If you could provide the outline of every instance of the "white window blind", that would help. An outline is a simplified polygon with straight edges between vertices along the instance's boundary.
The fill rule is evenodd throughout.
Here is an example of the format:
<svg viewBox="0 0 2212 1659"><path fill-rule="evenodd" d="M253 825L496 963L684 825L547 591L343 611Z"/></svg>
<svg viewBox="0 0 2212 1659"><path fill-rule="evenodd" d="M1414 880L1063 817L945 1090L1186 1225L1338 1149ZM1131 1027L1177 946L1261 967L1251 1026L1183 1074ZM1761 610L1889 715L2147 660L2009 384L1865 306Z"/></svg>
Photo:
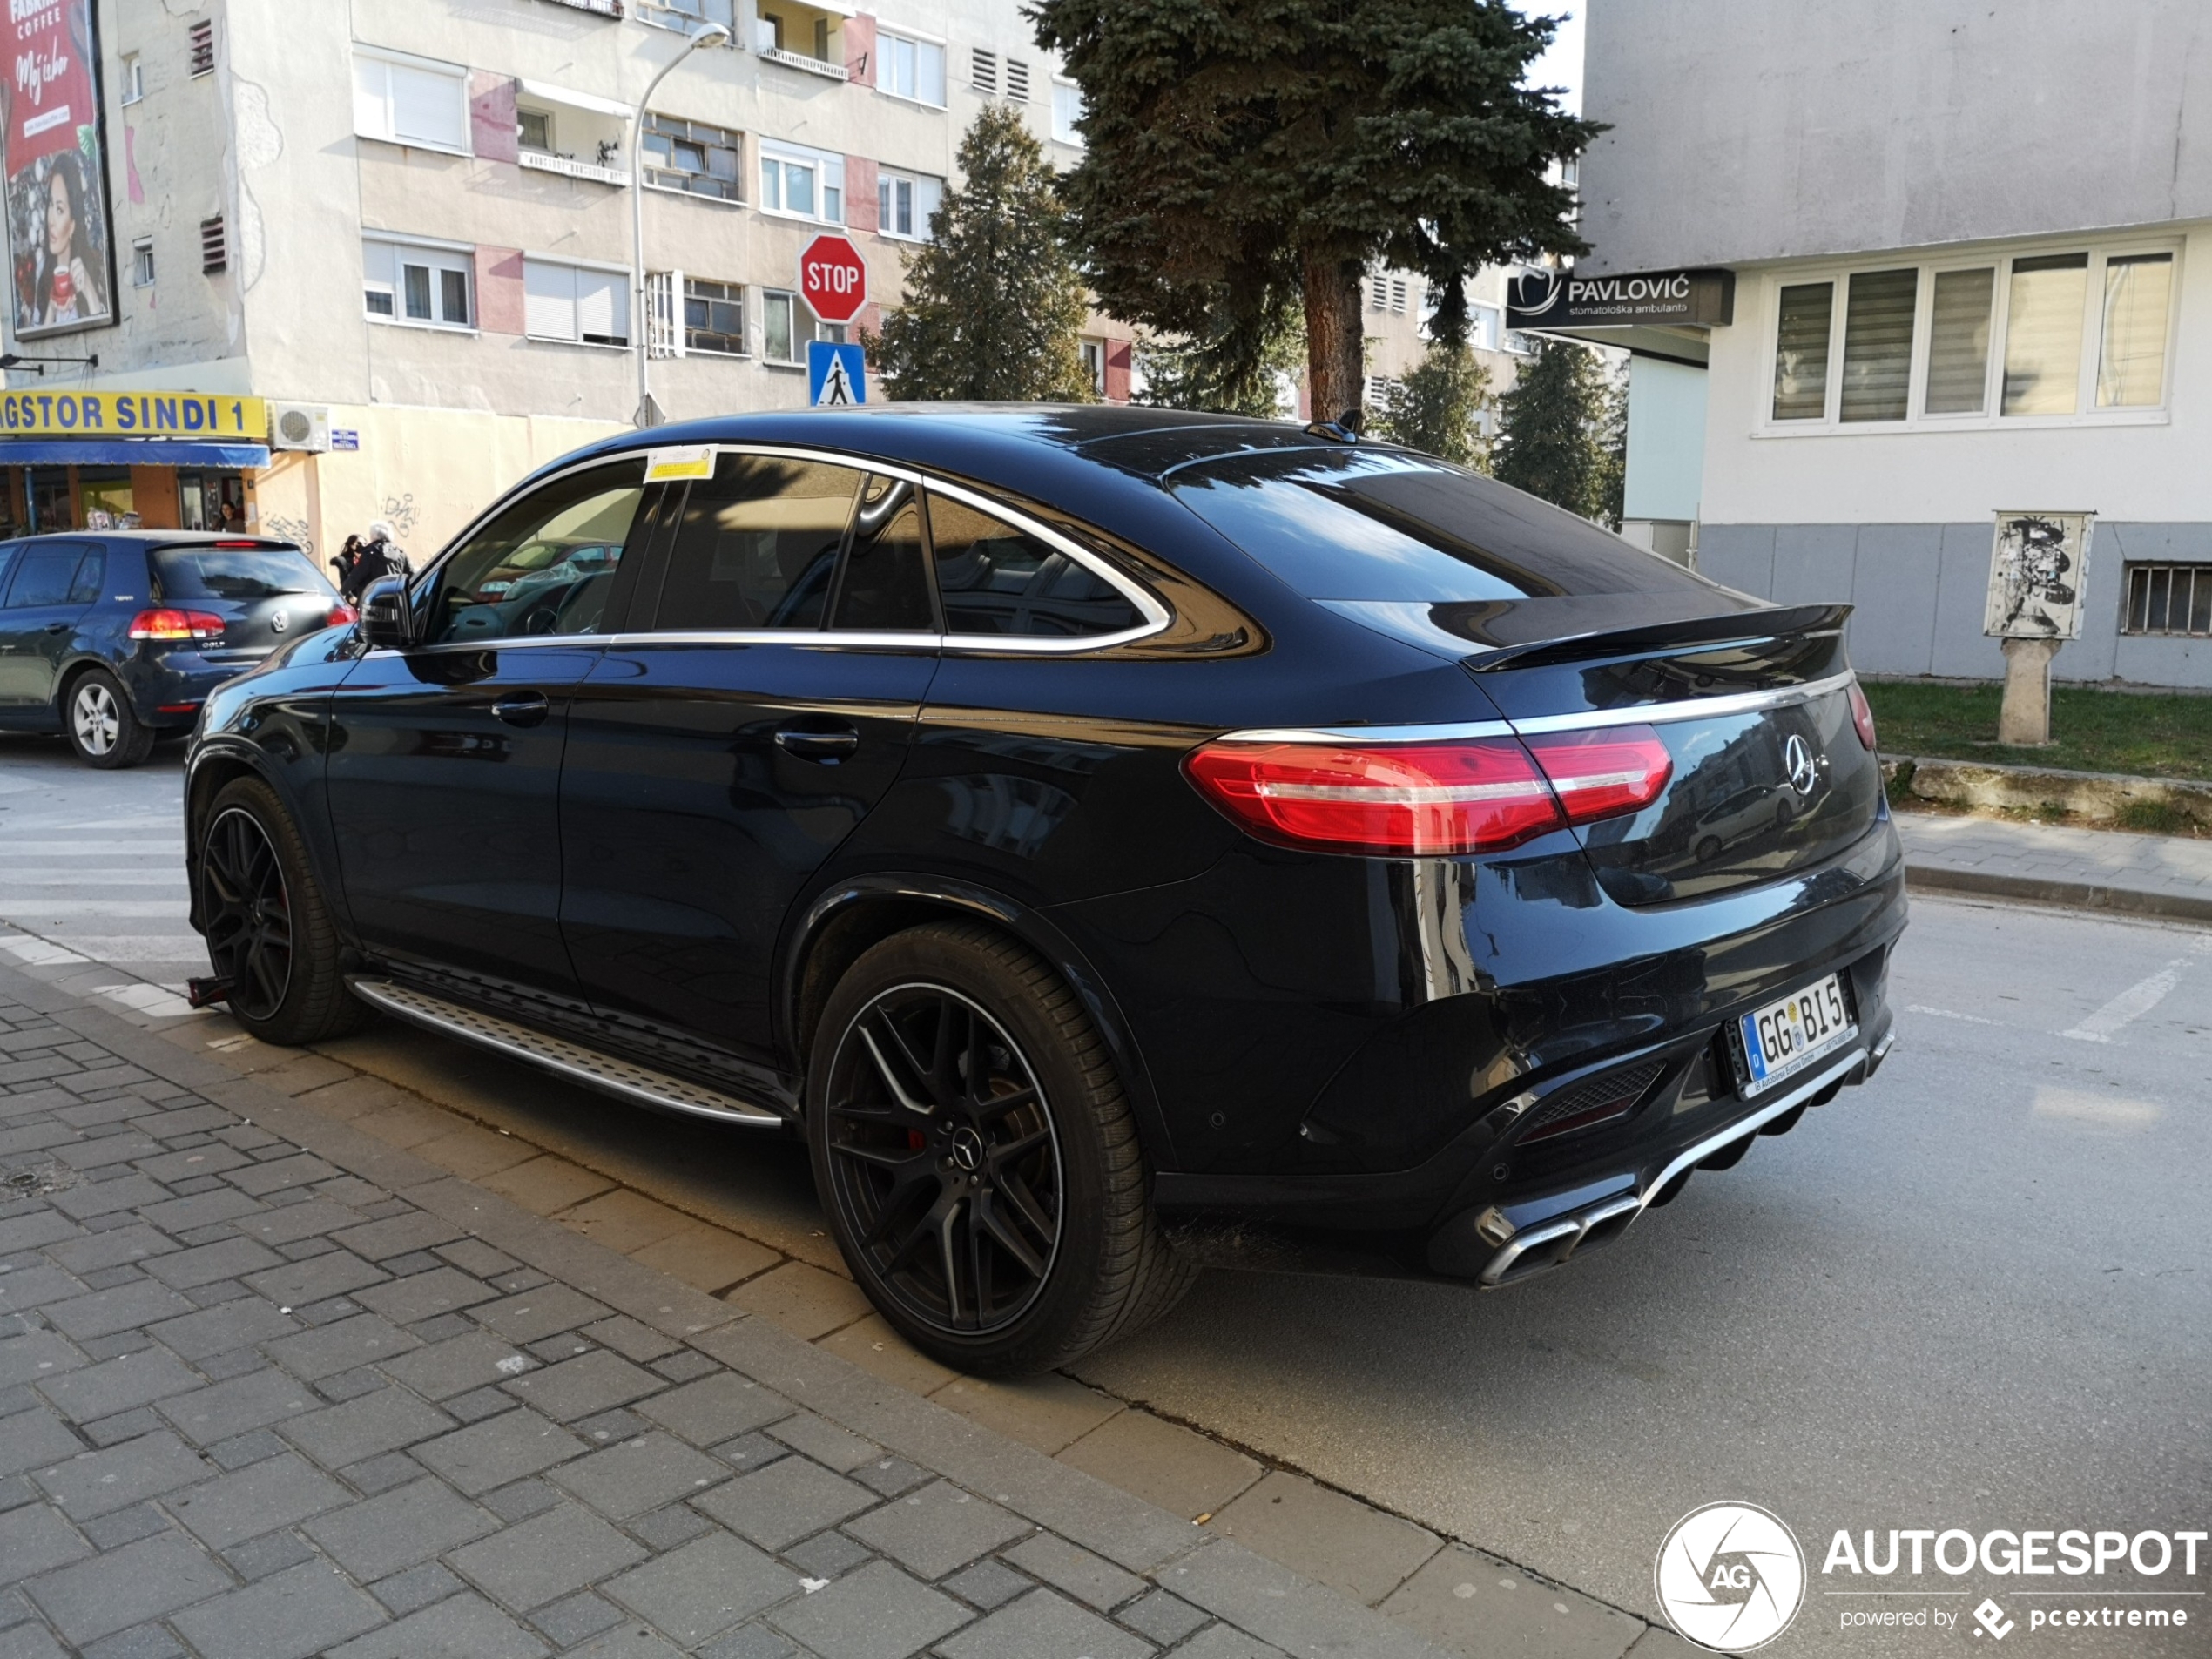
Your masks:
<svg viewBox="0 0 2212 1659"><path fill-rule="evenodd" d="M1078 145L1083 142L1078 125L1083 113L1083 105L1080 87L1072 81L1055 80L1052 87L1052 136L1055 141Z"/></svg>
<svg viewBox="0 0 2212 1659"><path fill-rule="evenodd" d="M625 345L629 343L627 278L622 273L529 258L524 259L525 332L532 338L581 343Z"/></svg>
<svg viewBox="0 0 2212 1659"><path fill-rule="evenodd" d="M360 135L400 144L468 152L469 122L465 71L455 66L429 65L357 54L354 59L355 132Z"/></svg>

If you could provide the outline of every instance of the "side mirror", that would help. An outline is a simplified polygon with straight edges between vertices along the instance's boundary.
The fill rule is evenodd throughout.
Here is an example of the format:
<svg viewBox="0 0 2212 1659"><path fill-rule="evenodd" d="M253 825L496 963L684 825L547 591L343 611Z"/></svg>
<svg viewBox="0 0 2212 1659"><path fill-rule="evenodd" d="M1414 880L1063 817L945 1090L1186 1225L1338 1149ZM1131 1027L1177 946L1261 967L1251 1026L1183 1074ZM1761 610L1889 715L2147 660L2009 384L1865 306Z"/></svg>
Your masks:
<svg viewBox="0 0 2212 1659"><path fill-rule="evenodd" d="M361 637L369 648L404 649L411 644L411 616L405 577L388 576L375 579L363 592L360 609Z"/></svg>

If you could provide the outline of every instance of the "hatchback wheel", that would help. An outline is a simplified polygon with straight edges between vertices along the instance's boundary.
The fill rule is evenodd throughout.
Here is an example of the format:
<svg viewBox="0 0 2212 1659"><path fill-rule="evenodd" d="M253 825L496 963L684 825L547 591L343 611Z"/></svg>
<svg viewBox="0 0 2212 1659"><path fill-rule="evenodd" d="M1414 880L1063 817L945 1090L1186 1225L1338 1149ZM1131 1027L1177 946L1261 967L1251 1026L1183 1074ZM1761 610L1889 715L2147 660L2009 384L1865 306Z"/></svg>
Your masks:
<svg viewBox="0 0 2212 1659"><path fill-rule="evenodd" d="M154 745L155 732L138 719L119 682L104 670L91 670L75 681L67 693L64 723L66 734L80 759L94 767L111 769L132 766L144 762Z"/></svg>
<svg viewBox="0 0 2212 1659"><path fill-rule="evenodd" d="M952 924L914 929L875 946L838 983L816 1033L807 1116L815 1181L846 1263L884 1318L925 1353L968 1372L1014 1373L1057 1366L1157 1317L1189 1288L1194 1271L1170 1250L1156 1224L1133 1119L1106 1049L1075 996L1043 961L1015 941L978 925Z"/></svg>
<svg viewBox="0 0 2212 1659"><path fill-rule="evenodd" d="M214 974L231 982L227 1008L256 1037L275 1043L302 1044L339 1035L360 1023L368 1013L343 984L339 937L296 830L273 791L258 779L239 779L223 787L211 804L203 824L197 873L200 920Z"/></svg>

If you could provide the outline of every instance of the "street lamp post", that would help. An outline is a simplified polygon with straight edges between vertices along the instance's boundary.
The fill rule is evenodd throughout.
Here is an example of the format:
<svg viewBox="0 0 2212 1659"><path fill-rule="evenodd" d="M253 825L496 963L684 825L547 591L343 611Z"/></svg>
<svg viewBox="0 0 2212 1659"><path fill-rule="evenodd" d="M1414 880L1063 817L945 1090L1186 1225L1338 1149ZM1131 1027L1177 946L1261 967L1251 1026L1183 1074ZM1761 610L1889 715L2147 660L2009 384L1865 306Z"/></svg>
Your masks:
<svg viewBox="0 0 2212 1659"><path fill-rule="evenodd" d="M632 113L631 140L631 184L633 203L633 327L637 335L639 403L632 423L641 429L660 424L661 415L650 390L650 297L647 293L644 245L642 143L644 125L653 95L664 78L699 47L729 42L732 34L728 25L709 22L690 34L682 51L653 77Z"/></svg>

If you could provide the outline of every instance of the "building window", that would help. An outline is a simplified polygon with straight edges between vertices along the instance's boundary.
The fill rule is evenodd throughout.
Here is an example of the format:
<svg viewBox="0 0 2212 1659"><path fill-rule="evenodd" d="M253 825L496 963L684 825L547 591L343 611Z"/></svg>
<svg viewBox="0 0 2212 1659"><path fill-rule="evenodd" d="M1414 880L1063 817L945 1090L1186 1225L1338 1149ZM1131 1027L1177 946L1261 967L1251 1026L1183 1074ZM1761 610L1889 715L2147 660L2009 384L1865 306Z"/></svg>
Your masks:
<svg viewBox="0 0 2212 1659"><path fill-rule="evenodd" d="M883 171L879 172L879 231L887 237L927 240L931 233L931 219L942 199L943 180L934 177Z"/></svg>
<svg viewBox="0 0 2212 1659"><path fill-rule="evenodd" d="M546 111L517 108L517 135L519 145L523 149L550 153L554 152L553 115Z"/></svg>
<svg viewBox="0 0 2212 1659"><path fill-rule="evenodd" d="M121 102L126 105L139 102L145 96L143 66L138 53L126 53L122 56L120 62Z"/></svg>
<svg viewBox="0 0 2212 1659"><path fill-rule="evenodd" d="M2126 602L2122 631L2126 634L2212 637L2212 564L2129 564L2125 567Z"/></svg>
<svg viewBox="0 0 2212 1659"><path fill-rule="evenodd" d="M466 329L474 326L471 290L473 259L469 250L421 245L381 239L365 239L363 245L365 313L373 320L410 323L421 326Z"/></svg>
<svg viewBox="0 0 2212 1659"><path fill-rule="evenodd" d="M356 52L354 62L354 116L356 135L403 145L469 154L469 108L466 71L458 66L426 60Z"/></svg>
<svg viewBox="0 0 2212 1659"><path fill-rule="evenodd" d="M1468 344L1476 350L1494 351L1500 349L1501 313L1495 306L1474 302L1468 307Z"/></svg>
<svg viewBox="0 0 2212 1659"><path fill-rule="evenodd" d="M877 40L878 89L894 96L938 107L945 106L945 55L942 44L890 33L880 33Z"/></svg>
<svg viewBox="0 0 2212 1659"><path fill-rule="evenodd" d="M763 293L763 356L770 362L789 365L799 361L799 327L803 326L796 320L812 315L795 293L768 289Z"/></svg>
<svg viewBox="0 0 2212 1659"><path fill-rule="evenodd" d="M736 202L742 200L742 136L738 132L702 123L650 114L642 139L643 165L645 180L651 185Z"/></svg>
<svg viewBox="0 0 2212 1659"><path fill-rule="evenodd" d="M844 165L843 157L789 146L763 145L761 208L768 212L840 224L844 220L842 196Z"/></svg>
<svg viewBox="0 0 2212 1659"><path fill-rule="evenodd" d="M1052 137L1056 142L1080 146L1084 140L1079 126L1084 110L1081 89L1074 81L1055 77L1052 85Z"/></svg>
<svg viewBox="0 0 2212 1659"><path fill-rule="evenodd" d="M995 96L999 88L998 58L996 53L976 47L971 52L971 83L974 90L988 96Z"/></svg>
<svg viewBox="0 0 2212 1659"><path fill-rule="evenodd" d="M1770 421L1814 425L1933 421L2079 417L2164 408L2176 254L2169 249L2062 250L1945 268L1907 267L1853 272L1782 285L1777 307Z"/></svg>
<svg viewBox="0 0 2212 1659"><path fill-rule="evenodd" d="M684 320L685 343L686 351L740 356L747 354L743 288L740 285L688 277L685 279Z"/></svg>
<svg viewBox="0 0 2212 1659"><path fill-rule="evenodd" d="M524 260L525 332L529 338L545 341L621 347L630 345L628 273L528 257Z"/></svg>
<svg viewBox="0 0 2212 1659"><path fill-rule="evenodd" d="M1096 394L1103 398L1105 388L1106 343L1103 339L1086 337L1079 339L1079 350L1085 375Z"/></svg>
<svg viewBox="0 0 2212 1659"><path fill-rule="evenodd" d="M188 62L190 77L198 78L212 72L215 67L216 55L213 23L212 19L202 19L191 24L188 30Z"/></svg>
<svg viewBox="0 0 2212 1659"><path fill-rule="evenodd" d="M152 287L155 280L155 258L152 239L139 239L133 243L132 268L133 287Z"/></svg>

